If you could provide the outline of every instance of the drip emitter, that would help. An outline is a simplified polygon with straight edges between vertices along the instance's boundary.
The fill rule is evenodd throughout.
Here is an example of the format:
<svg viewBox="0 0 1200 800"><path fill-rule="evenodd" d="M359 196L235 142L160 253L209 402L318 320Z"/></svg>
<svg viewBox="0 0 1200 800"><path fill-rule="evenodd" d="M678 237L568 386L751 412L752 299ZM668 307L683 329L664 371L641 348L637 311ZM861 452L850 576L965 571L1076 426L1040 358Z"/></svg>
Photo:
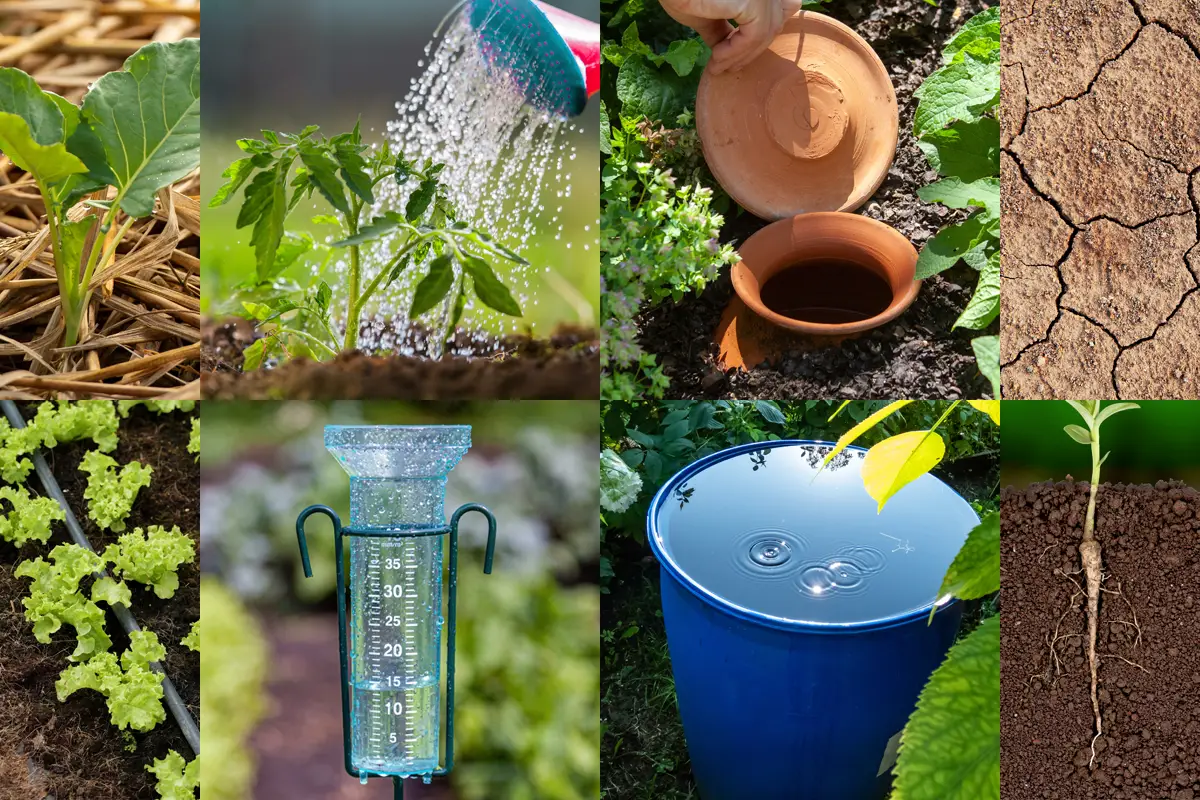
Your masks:
<svg viewBox="0 0 1200 800"><path fill-rule="evenodd" d="M306 520L316 512L328 516L334 532L341 667L345 766L348 773L366 783L369 777L391 777L397 800L403 798L403 779L446 776L453 767L454 688L459 520L468 512L479 512L489 520L484 572L491 573L497 524L490 510L476 503L459 506L446 525L444 505L447 476L471 446L471 426L325 426L325 445L350 476L351 509L349 526L343 527L337 514L325 505L308 506L297 518L297 536L306 578L312 575L304 528ZM440 719L441 630L447 624L444 754L439 758ZM443 536L449 534L449 590L446 616L442 617ZM343 537L349 538L349 586L343 556Z"/></svg>
<svg viewBox="0 0 1200 800"><path fill-rule="evenodd" d="M574 117L582 113L589 97L599 89L600 56L600 38L599 25L536 0L469 0L469 20L472 28L478 33L481 51L489 64L508 73L516 83L530 105L561 117Z"/></svg>

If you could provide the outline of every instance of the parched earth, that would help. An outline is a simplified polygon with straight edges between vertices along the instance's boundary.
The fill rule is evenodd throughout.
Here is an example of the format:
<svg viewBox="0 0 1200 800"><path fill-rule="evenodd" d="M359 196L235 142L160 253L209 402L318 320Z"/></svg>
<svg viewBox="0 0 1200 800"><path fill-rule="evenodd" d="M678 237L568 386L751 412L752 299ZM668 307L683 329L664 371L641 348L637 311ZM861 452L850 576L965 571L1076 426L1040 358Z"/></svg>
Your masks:
<svg viewBox="0 0 1200 800"><path fill-rule="evenodd" d="M1104 730L1093 751L1094 724L1084 635L1087 627L1078 553L1088 498L1088 483L1069 481L1005 489L1001 497L1001 556L1003 592L1001 659L1001 797L1029 800L1194 800L1200 797L1200 580L1200 492L1177 481L1138 486L1102 484L1097 491L1095 534L1102 546L1103 578L1097 646L1099 658L1098 693Z"/></svg>
<svg viewBox="0 0 1200 800"><path fill-rule="evenodd" d="M1002 74L1002 277L1001 352L1003 393L1010 398L1065 398L1200 397L1200 352L1193 345L1200 326L1200 103L1200 0L1019 0L1002 4L1003 65Z"/></svg>

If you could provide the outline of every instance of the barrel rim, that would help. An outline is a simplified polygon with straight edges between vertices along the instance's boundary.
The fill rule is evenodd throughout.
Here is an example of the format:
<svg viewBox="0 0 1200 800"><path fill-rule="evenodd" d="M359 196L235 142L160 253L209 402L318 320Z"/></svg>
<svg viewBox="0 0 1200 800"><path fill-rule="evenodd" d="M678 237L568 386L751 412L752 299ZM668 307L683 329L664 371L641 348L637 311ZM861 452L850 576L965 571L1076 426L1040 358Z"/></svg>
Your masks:
<svg viewBox="0 0 1200 800"><path fill-rule="evenodd" d="M781 439L764 442L752 442L727 448L698 459L674 474L655 494L647 511L647 537L652 551L661 568L675 580L707 604L722 612L743 620L782 630L832 634L857 633L900 626L928 616L933 609L946 610L961 601L949 594L919 608L896 615L871 620L837 623L797 620L770 615L737 605L699 585L679 567L660 544L660 533L657 523L657 514L674 487L712 465L744 453L760 450L766 447L807 445L837 446L835 442L805 439ZM966 499L953 488L930 472L928 476L940 482L965 503ZM867 448L849 444L844 449L866 452Z"/></svg>

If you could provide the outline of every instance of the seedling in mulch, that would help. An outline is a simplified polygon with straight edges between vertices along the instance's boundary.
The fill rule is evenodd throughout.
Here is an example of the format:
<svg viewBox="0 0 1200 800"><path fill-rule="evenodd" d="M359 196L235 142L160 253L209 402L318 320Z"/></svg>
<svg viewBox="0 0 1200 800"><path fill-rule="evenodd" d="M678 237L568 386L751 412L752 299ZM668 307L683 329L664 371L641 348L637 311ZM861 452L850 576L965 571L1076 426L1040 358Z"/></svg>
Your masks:
<svg viewBox="0 0 1200 800"><path fill-rule="evenodd" d="M94 288L113 278L112 264L118 245L135 221L153 215L156 193L184 177L200 166L200 51L198 38L172 43L154 43L141 48L126 61L123 69L101 77L84 97L81 108L55 94L43 91L32 77L16 68L0 68L0 151L33 177L44 203L60 296L64 348L76 345ZM76 205L90 194L111 186L117 191L112 199L86 201L87 210ZM125 220L114 229L123 212Z"/></svg>
<svg viewBox="0 0 1200 800"><path fill-rule="evenodd" d="M1095 733L1091 745L1090 768L1095 760L1095 743L1102 734L1102 718L1098 696L1098 666L1097 644L1099 621L1099 604L1103 581L1102 566L1102 549L1094 534L1095 506L1101 467L1110 453L1100 456L1100 431L1102 423L1119 412L1140 407L1135 403L1121 402L1112 404L1102 409L1100 400L1079 401L1067 400L1080 415L1087 427L1071 424L1063 429L1074 441L1091 447L1092 468L1088 503L1082 540L1080 546L1081 570L1084 574L1087 603L1087 647L1090 676L1090 694L1095 723ZM1058 637L1056 633L1051 645L1052 650Z"/></svg>

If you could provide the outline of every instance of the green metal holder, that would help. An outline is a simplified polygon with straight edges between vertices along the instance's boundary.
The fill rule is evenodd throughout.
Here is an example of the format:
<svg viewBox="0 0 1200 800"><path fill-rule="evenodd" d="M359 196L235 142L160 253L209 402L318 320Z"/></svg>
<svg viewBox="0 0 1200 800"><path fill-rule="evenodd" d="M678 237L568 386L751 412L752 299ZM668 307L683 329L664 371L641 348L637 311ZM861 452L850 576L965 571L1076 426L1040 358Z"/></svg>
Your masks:
<svg viewBox="0 0 1200 800"><path fill-rule="evenodd" d="M305 577L313 577L304 528L307 519L315 513L325 514L332 522L335 545L335 560L338 566L336 578L337 589L344 754L346 772L356 778L362 778L361 773L353 769L351 760L350 683L347 637L348 602L343 551L343 536L387 538L402 538L450 535L447 661L446 666L447 680L445 704L446 732L443 766L426 775L436 777L448 775L453 767L453 749L458 549L458 528L461 517L473 511L483 514L488 519L488 536L483 572L489 575L492 571L497 523L494 515L484 506L472 503L461 506L455 511L448 526L400 531L343 527L337 513L326 505L312 505L304 509L297 518L296 529ZM403 800L403 776L376 772L376 777L392 777L395 800Z"/></svg>

